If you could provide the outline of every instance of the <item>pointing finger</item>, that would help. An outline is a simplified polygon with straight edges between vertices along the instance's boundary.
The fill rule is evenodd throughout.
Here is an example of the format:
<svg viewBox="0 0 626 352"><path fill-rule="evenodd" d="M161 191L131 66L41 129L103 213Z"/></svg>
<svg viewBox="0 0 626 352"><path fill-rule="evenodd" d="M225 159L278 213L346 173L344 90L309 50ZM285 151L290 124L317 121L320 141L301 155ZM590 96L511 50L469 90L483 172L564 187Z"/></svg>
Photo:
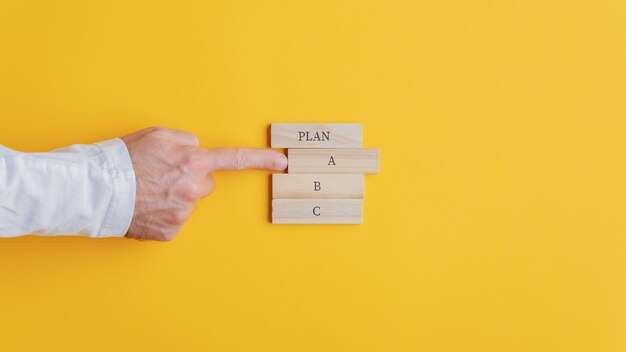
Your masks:
<svg viewBox="0 0 626 352"><path fill-rule="evenodd" d="M208 149L206 153L210 169L209 172L213 171L228 170L256 169L275 170L284 170L287 166L288 162L287 157L283 154L269 149L253 148L220 148L216 149Z"/></svg>

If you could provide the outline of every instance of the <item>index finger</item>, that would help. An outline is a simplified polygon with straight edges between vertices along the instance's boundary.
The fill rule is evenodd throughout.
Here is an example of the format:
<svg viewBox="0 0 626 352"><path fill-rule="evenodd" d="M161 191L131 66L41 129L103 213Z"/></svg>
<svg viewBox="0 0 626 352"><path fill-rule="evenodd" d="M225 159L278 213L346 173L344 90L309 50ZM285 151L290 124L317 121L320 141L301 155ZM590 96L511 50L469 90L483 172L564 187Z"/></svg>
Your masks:
<svg viewBox="0 0 626 352"><path fill-rule="evenodd" d="M271 170L284 170L287 166L288 162L287 158L284 154L270 149L256 148L219 148L215 149L206 149L206 156L209 166L209 172L215 171L228 170L258 169Z"/></svg>

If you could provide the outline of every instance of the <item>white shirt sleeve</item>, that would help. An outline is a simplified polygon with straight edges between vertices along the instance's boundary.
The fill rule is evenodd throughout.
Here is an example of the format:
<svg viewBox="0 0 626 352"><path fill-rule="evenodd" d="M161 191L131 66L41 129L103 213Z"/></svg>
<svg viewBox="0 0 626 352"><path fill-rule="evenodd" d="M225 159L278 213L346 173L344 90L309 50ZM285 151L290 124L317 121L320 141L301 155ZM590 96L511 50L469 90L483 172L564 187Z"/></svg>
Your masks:
<svg viewBox="0 0 626 352"><path fill-rule="evenodd" d="M120 138L114 139L90 145L79 144L45 153L22 153L0 146L0 237L13 237L25 234L53 235L66 234L77 234L96 237L122 236L127 232L134 212L136 185L131 159L125 144Z"/></svg>

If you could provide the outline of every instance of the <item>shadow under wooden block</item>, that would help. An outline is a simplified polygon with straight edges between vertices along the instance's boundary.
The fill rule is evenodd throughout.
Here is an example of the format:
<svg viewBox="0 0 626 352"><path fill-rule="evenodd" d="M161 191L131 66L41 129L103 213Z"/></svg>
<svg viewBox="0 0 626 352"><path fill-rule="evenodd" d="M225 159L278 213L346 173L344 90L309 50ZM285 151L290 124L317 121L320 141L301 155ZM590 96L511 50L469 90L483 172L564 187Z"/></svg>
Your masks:
<svg viewBox="0 0 626 352"><path fill-rule="evenodd" d="M272 204L272 222L275 224L362 224L362 199L273 199Z"/></svg>

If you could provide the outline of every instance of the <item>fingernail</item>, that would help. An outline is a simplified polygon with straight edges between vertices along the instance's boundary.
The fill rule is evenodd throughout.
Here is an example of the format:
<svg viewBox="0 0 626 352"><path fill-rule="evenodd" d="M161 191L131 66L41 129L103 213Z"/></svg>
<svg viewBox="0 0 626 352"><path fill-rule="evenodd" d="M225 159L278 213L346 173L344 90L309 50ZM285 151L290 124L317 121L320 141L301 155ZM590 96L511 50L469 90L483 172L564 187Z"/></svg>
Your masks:
<svg viewBox="0 0 626 352"><path fill-rule="evenodd" d="M288 161L287 157L283 155L276 160L276 169L279 170L284 170L288 165Z"/></svg>

